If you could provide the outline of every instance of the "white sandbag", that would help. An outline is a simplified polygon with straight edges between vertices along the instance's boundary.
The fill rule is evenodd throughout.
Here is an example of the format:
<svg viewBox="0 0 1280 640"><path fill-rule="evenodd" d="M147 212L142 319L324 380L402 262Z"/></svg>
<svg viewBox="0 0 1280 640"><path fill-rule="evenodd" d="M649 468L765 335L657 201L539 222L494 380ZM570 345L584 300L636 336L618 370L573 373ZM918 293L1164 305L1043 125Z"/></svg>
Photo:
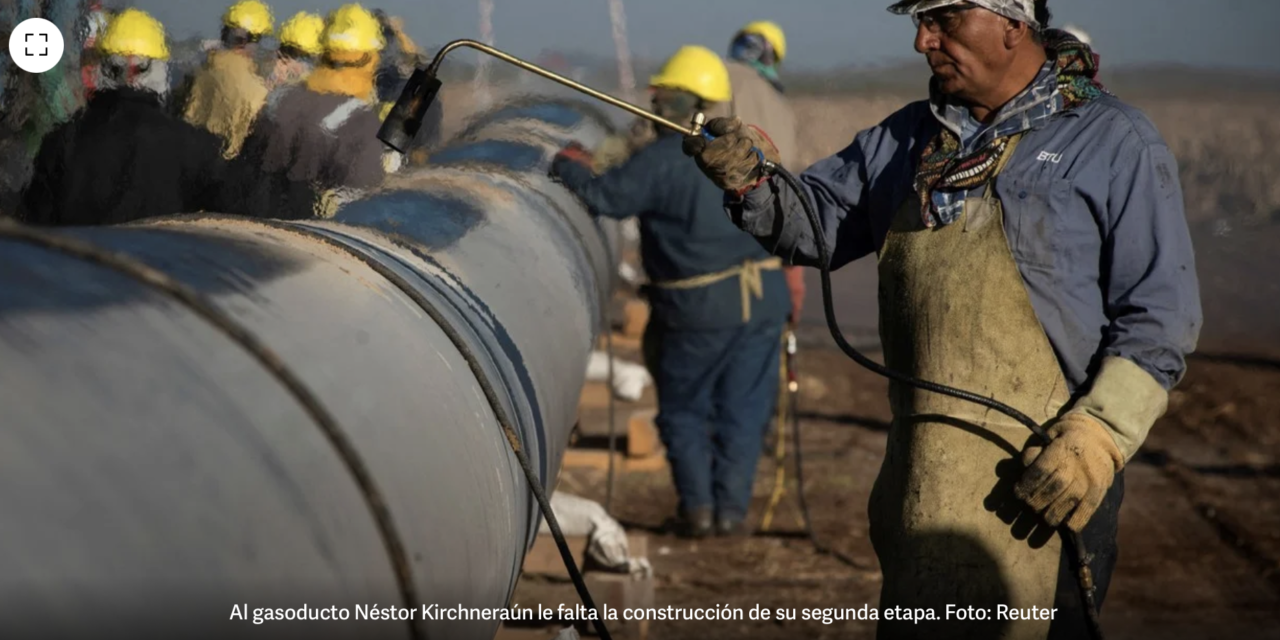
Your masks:
<svg viewBox="0 0 1280 640"><path fill-rule="evenodd" d="M625 531L617 521L610 517L601 505L590 500L556 491L550 498L551 506L564 535L586 537L588 541L587 555L602 567L616 572L652 576L652 568L647 558L633 558L629 556L628 543ZM551 532L544 519L540 531L543 535Z"/></svg>
<svg viewBox="0 0 1280 640"><path fill-rule="evenodd" d="M616 397L633 402L638 401L642 396L645 388L653 382L648 370L641 365L614 358L614 375L613 392ZM609 359L607 353L600 351L595 351L591 353L587 367L586 376L588 381L603 382L608 380L609 366Z"/></svg>

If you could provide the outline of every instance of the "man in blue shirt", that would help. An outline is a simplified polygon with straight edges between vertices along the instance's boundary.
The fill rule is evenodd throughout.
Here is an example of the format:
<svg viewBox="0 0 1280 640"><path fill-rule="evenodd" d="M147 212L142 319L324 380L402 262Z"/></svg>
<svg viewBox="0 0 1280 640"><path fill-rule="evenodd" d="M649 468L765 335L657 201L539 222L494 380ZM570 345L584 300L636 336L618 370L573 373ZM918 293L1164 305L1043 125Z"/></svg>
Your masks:
<svg viewBox="0 0 1280 640"><path fill-rule="evenodd" d="M621 219L636 216L640 223L642 261L651 281L647 292L652 311L644 339L647 363L654 375L660 408L656 422L665 446L680 500L677 524L684 534L694 536L743 534L757 462L777 391L781 332L791 305L779 258L770 256L752 237L738 229L723 215L723 192L703 178L683 154L681 136L663 132L660 138L602 176L594 177L579 151L563 151L553 163L552 173L582 199L592 214ZM673 121L690 121L695 113L728 101L732 93L723 60L706 48L691 46L680 49L651 81L654 111Z"/></svg>
<svg viewBox="0 0 1280 640"><path fill-rule="evenodd" d="M885 362L893 369L1004 401L1039 421L1054 440L1043 448L1019 424L976 405L897 384L889 386L894 422L869 507L871 537L884 572L881 606L934 608L938 623L881 622L880 637L1087 637L1072 565L1052 528L1061 525L1082 533L1093 562L1099 603L1105 595L1113 565L1124 469L1167 406L1168 393L1184 376L1186 355L1195 349L1202 320L1195 266L1175 159L1151 121L1095 81L1100 58L1067 32L1049 29L1047 0L902 0L890 8L916 19L916 47L933 70L929 99L908 105L799 177L820 218L833 269L875 252L880 273L880 330ZM725 191L729 218L791 264L817 265L817 243L795 193L780 179L761 175L754 148L778 159L766 136L734 119L709 121L713 141L688 136L684 147L712 181ZM1057 610L1047 618L961 620L943 615L948 606L995 608L1000 605Z"/></svg>

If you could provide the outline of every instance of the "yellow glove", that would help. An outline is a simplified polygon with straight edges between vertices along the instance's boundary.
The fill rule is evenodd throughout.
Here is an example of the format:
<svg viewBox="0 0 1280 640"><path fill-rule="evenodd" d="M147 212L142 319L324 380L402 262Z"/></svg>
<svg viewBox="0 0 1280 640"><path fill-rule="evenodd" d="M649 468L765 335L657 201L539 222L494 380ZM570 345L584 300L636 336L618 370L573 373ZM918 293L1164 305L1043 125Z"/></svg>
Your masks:
<svg viewBox="0 0 1280 640"><path fill-rule="evenodd" d="M1067 528L1080 532L1100 506L1118 471L1124 467L1124 457L1107 429L1098 421L1084 413L1072 412L1054 421L1046 430L1052 442L1046 447L1030 446L1023 452L1023 463L1027 468L1015 489L1015 495L1037 512L1043 512L1046 522L1057 528L1065 519Z"/></svg>
<svg viewBox="0 0 1280 640"><path fill-rule="evenodd" d="M761 159L754 149L759 149L767 159L776 164L781 162L777 148L763 131L754 126L744 126L739 117L727 118L715 118L705 124L705 128L715 139L710 141L701 136L685 136L683 143L684 153L694 158L698 166L709 179L724 191L741 194L759 184L765 178L759 169Z"/></svg>

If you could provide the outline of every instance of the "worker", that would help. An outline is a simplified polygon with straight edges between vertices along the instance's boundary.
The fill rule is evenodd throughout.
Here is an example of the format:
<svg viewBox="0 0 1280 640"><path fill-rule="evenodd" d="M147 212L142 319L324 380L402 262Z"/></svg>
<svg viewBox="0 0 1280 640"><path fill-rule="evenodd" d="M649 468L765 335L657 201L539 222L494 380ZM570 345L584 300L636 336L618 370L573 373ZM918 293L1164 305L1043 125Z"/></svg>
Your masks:
<svg viewBox="0 0 1280 640"><path fill-rule="evenodd" d="M377 19L359 4L346 4L328 14L320 40L324 52L316 68L299 84L284 87L262 111L245 143L243 158L237 165L237 174L243 177L260 171L262 178L243 178L256 185L245 208L253 215L287 218L327 217L335 213L338 206L381 184L387 172L398 168L383 154L392 154L376 136L381 126L373 77L385 42Z"/></svg>
<svg viewBox="0 0 1280 640"><path fill-rule="evenodd" d="M932 69L929 99L909 104L798 176L803 194L759 170L753 146L777 163L778 152L761 131L727 117L707 123L714 140L686 135L686 151L726 196L726 210L733 221L791 264L818 265L818 248L799 198L813 201L834 270L873 252L878 260L881 339L884 361L892 370L966 390L1013 406L1043 425L1053 441L1044 447L1020 424L982 406L892 382L889 393L893 419L884 460L869 502L870 536L884 573L880 607L934 608L939 622L881 621L880 638L987 637L1016 638L1088 638L1074 568L1057 526L1081 533L1091 555L1098 604L1105 598L1116 559L1116 540L1125 464L1132 460L1185 372L1186 358L1197 344L1203 314L1176 159L1152 121L1098 83L1099 59L1088 46L1051 25L1047 0L903 0L889 10L915 18L915 47ZM942 617L948 606L996 608L998 604L1055 611L1053 616L965 621Z"/></svg>
<svg viewBox="0 0 1280 640"><path fill-rule="evenodd" d="M787 52L785 33L776 23L768 21L754 21L741 28L731 41L727 66L734 89L733 99L729 106L729 115L754 124L767 131L778 150L785 166L797 166L798 132L795 114L785 97L779 71ZM793 326L799 322L806 291L802 268L789 264L783 270L787 280L792 302L792 311L788 322Z"/></svg>
<svg viewBox="0 0 1280 640"><path fill-rule="evenodd" d="M121 223L146 217L215 209L224 167L219 140L215 135L184 122L164 110L162 102L168 87L169 52L162 25L147 13L130 8L112 17L96 43L100 68L95 73L97 88L84 109L45 137L35 160L33 179L24 194L18 218L37 225L92 225Z"/></svg>
<svg viewBox="0 0 1280 640"><path fill-rule="evenodd" d="M311 72L317 59L323 52L321 37L324 27L324 17L301 10L281 26L279 39L280 43L273 69L266 82L268 89L273 90L300 82Z"/></svg>
<svg viewBox="0 0 1280 640"><path fill-rule="evenodd" d="M266 100L268 89L265 81L259 74L254 56L256 47L262 38L274 32L274 21L269 7L258 0L239 0L224 12L221 36L222 48L210 52L205 64L195 76L186 99L183 117L186 121L205 128L224 139L224 156L231 159L238 154L254 119Z"/></svg>
<svg viewBox="0 0 1280 640"><path fill-rule="evenodd" d="M582 200L593 215L622 219L635 216L640 223L642 261L651 281L648 294L652 312L644 336L644 349L654 376L660 411L655 421L666 448L680 504L672 523L679 534L694 537L744 534L757 461L777 389L781 331L789 308L786 284L777 258L770 257L750 236L733 227L722 211L722 193L689 168L678 134L661 134L655 142L597 178L589 169L590 160L574 147L562 152L552 164L552 173ZM705 47L687 46L679 49L650 81L653 111L673 121L690 122L695 113L725 104L732 96L728 72L719 56Z"/></svg>

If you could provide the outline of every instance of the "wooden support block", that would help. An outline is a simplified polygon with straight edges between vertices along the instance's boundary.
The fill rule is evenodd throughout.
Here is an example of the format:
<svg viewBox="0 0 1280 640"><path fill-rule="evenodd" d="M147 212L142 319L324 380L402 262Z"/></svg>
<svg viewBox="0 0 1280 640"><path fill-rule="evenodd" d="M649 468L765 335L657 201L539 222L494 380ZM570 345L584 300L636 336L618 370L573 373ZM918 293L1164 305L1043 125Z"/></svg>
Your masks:
<svg viewBox="0 0 1280 640"><path fill-rule="evenodd" d="M546 629L514 628L504 625L499 628L494 640L554 640L558 637L556 629Z"/></svg>
<svg viewBox="0 0 1280 640"><path fill-rule="evenodd" d="M540 534L536 538L533 546L526 555L522 568L522 574L569 580L570 577L553 537L548 534ZM566 536L566 542L576 565L580 570L583 566L588 541L586 537L576 536Z"/></svg>
<svg viewBox="0 0 1280 640"><path fill-rule="evenodd" d="M647 558L649 554L648 549L649 535L642 533L627 533L628 547L628 555L632 558Z"/></svg>
<svg viewBox="0 0 1280 640"><path fill-rule="evenodd" d="M668 463L665 455L656 455L643 458L629 458L625 460L623 470L628 473L652 473L664 471L668 469Z"/></svg>
<svg viewBox="0 0 1280 640"><path fill-rule="evenodd" d="M650 608L654 606L655 596L655 585L652 577L639 577L630 575L592 572L584 576L587 587L597 604L599 615L603 616L603 608L606 604L612 609L619 612L625 609ZM650 621L625 621L620 614L617 621L608 621L607 624L618 627L626 632L629 638L647 639Z"/></svg>
<svg viewBox="0 0 1280 640"><path fill-rule="evenodd" d="M564 455L562 463L562 469L575 468L584 468L607 472L609 464L609 452L605 450L585 449L569 449ZM620 452L615 452L614 457L614 469L621 469L625 460Z"/></svg>
<svg viewBox="0 0 1280 640"><path fill-rule="evenodd" d="M610 390L607 383L603 382L588 382L584 384L580 398L579 409L607 409L610 395Z"/></svg>
<svg viewBox="0 0 1280 640"><path fill-rule="evenodd" d="M614 333L612 338L615 354L628 352L638 354L642 350L642 345L641 336L631 336L620 333ZM606 345L602 337L601 342L600 350L606 350ZM636 358L638 362L640 356L637 354Z"/></svg>
<svg viewBox="0 0 1280 640"><path fill-rule="evenodd" d="M627 425L627 455L631 458L646 458L661 454L664 449L655 421L658 412L654 409L633 411Z"/></svg>
<svg viewBox="0 0 1280 640"><path fill-rule="evenodd" d="M650 310L648 305L644 300L629 300L624 307L623 330L623 334L629 337L638 338L642 336L648 321Z"/></svg>

